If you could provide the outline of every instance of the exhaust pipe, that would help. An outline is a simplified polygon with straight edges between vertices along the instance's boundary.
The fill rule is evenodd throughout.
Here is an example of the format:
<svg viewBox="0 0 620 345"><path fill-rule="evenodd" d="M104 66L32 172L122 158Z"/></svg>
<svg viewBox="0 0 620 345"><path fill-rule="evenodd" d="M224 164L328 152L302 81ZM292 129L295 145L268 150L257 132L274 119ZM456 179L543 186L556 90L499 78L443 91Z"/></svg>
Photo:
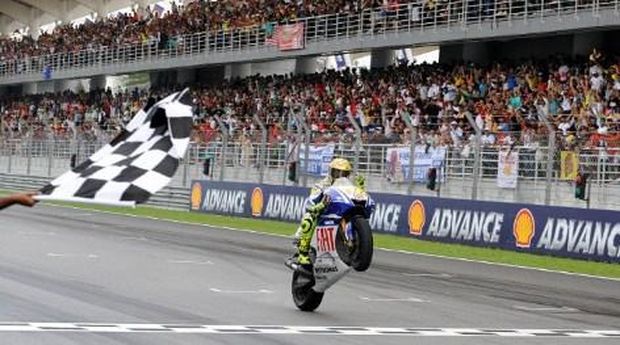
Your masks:
<svg viewBox="0 0 620 345"><path fill-rule="evenodd" d="M299 264L292 258L288 258L285 262L285 266L289 268L294 271L296 271L300 273L309 277L313 277L313 272L310 271L306 268Z"/></svg>

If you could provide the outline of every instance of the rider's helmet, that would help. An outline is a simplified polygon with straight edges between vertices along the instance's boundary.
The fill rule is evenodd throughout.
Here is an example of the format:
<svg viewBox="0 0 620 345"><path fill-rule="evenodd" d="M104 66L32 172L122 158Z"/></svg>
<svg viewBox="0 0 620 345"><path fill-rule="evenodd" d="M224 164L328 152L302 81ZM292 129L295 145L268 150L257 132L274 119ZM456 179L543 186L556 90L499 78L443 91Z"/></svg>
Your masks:
<svg viewBox="0 0 620 345"><path fill-rule="evenodd" d="M335 180L335 179L343 177L349 177L350 173L351 173L352 169L351 163L346 159L340 158L336 158L331 161L329 165L330 171L330 177Z"/></svg>

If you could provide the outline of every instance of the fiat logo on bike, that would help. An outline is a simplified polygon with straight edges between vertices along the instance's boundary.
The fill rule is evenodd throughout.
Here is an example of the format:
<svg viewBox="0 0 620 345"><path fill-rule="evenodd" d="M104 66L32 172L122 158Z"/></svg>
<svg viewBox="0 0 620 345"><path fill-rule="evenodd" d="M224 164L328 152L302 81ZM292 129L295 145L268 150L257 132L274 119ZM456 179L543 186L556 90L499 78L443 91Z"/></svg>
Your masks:
<svg viewBox="0 0 620 345"><path fill-rule="evenodd" d="M252 216L256 217L260 217L262 213L264 204L264 196L261 188L260 187L256 187L253 191L251 197L251 210Z"/></svg>
<svg viewBox="0 0 620 345"><path fill-rule="evenodd" d="M320 252L331 252L336 250L335 246L334 235L334 227L316 227L317 241L317 247Z"/></svg>
<svg viewBox="0 0 620 345"><path fill-rule="evenodd" d="M410 234L418 236L422 234L422 231L425 224L425 208L423 203L419 200L415 200L410 206L408 213L408 220L409 230Z"/></svg>

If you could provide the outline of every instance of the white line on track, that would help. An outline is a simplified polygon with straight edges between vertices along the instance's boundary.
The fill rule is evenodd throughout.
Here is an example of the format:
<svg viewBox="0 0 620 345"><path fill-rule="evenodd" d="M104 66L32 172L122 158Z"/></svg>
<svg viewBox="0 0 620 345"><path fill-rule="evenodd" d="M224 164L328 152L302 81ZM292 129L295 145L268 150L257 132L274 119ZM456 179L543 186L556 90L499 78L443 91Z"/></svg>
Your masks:
<svg viewBox="0 0 620 345"><path fill-rule="evenodd" d="M160 333L177 334L198 333L229 335L249 334L256 335L266 334L273 335L308 335L351 336L402 336L425 337L530 337L598 338L615 338L620 337L620 330L592 330L570 329L498 329L476 328L415 328L348 326L302 326L280 325L211 325L189 324L137 324L72 322L0 322L0 332L62 332L95 333Z"/></svg>
<svg viewBox="0 0 620 345"><path fill-rule="evenodd" d="M514 305L513 308L519 310L525 311L540 312L561 312L566 313L579 312L579 310L575 308L565 306L557 307L533 307L517 305Z"/></svg>
<svg viewBox="0 0 620 345"><path fill-rule="evenodd" d="M191 265L213 265L213 262L208 260L168 260L168 263L174 264Z"/></svg>
<svg viewBox="0 0 620 345"><path fill-rule="evenodd" d="M452 278L452 275L444 273L432 274L434 273L402 273L402 275L410 277L422 277L441 278Z"/></svg>
<svg viewBox="0 0 620 345"><path fill-rule="evenodd" d="M51 252L46 254L49 257L59 257L76 258L80 258L95 259L99 258L99 256L95 254L82 254L62 253L55 253Z"/></svg>
<svg viewBox="0 0 620 345"><path fill-rule="evenodd" d="M266 289L252 290L224 290L217 288L210 288L209 290L216 293L229 294L270 294L274 293L274 291Z"/></svg>
<svg viewBox="0 0 620 345"><path fill-rule="evenodd" d="M18 231L17 233L18 235L27 236L55 236L56 234L55 232L49 231L48 232L42 231Z"/></svg>
<svg viewBox="0 0 620 345"><path fill-rule="evenodd" d="M620 278L605 277L587 274L533 267L510 264L463 258L445 256L436 254L421 253L383 248L375 248L382 251L398 253L408 255L438 258L443 259L497 266L544 272L551 273L588 278L612 281L620 281ZM141 218L187 225L205 227L216 229L239 231L268 236L288 238L292 238L292 235L273 234L247 229L215 225L204 223L196 223L174 220L166 219L150 216L134 215L111 211L92 210L99 213L136 218ZM83 210L78 207L53 204L48 204L48 206L67 208L78 210Z"/></svg>
<svg viewBox="0 0 620 345"><path fill-rule="evenodd" d="M402 302L421 303L425 303L430 302L430 301L414 297L402 298L372 298L368 297L360 296L360 300L367 302Z"/></svg>

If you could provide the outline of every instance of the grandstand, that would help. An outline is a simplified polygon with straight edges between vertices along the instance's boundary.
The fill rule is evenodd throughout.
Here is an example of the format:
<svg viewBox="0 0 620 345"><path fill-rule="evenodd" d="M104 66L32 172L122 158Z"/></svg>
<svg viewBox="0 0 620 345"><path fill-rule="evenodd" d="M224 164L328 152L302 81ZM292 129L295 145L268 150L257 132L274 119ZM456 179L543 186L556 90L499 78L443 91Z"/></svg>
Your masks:
<svg viewBox="0 0 620 345"><path fill-rule="evenodd" d="M197 117L193 139L196 146L188 162L202 161L205 156L216 156L221 179L233 178L232 171L239 167L254 167L260 180L272 173L271 182L283 183L283 172L295 159L295 149L302 140L315 145L335 144L341 154L352 156L360 170L376 178L376 186L386 187L386 149L406 145L430 148L445 148L448 152L446 196L479 198L477 181L493 178L497 173L498 152L508 148L520 151L519 177L531 193L515 192L512 200L569 204L570 189L556 181L561 174L561 151L580 152L581 168L593 175L600 189L599 207L619 207L613 197L620 177L620 56L618 0L586 1L470 1L454 0L432 1L231 1L139 2L70 0L40 1L10 0L0 4L0 27L4 34L0 40L0 138L3 142L3 156L31 156L32 149L53 141L58 149L57 157L68 158L77 142L95 147L120 129L151 95L157 97L184 86L191 86ZM503 190L485 185L481 197L506 200ZM421 65L419 52L438 51L437 63ZM40 34L34 28L50 22L49 31ZM120 74L134 82L118 85Z"/></svg>

